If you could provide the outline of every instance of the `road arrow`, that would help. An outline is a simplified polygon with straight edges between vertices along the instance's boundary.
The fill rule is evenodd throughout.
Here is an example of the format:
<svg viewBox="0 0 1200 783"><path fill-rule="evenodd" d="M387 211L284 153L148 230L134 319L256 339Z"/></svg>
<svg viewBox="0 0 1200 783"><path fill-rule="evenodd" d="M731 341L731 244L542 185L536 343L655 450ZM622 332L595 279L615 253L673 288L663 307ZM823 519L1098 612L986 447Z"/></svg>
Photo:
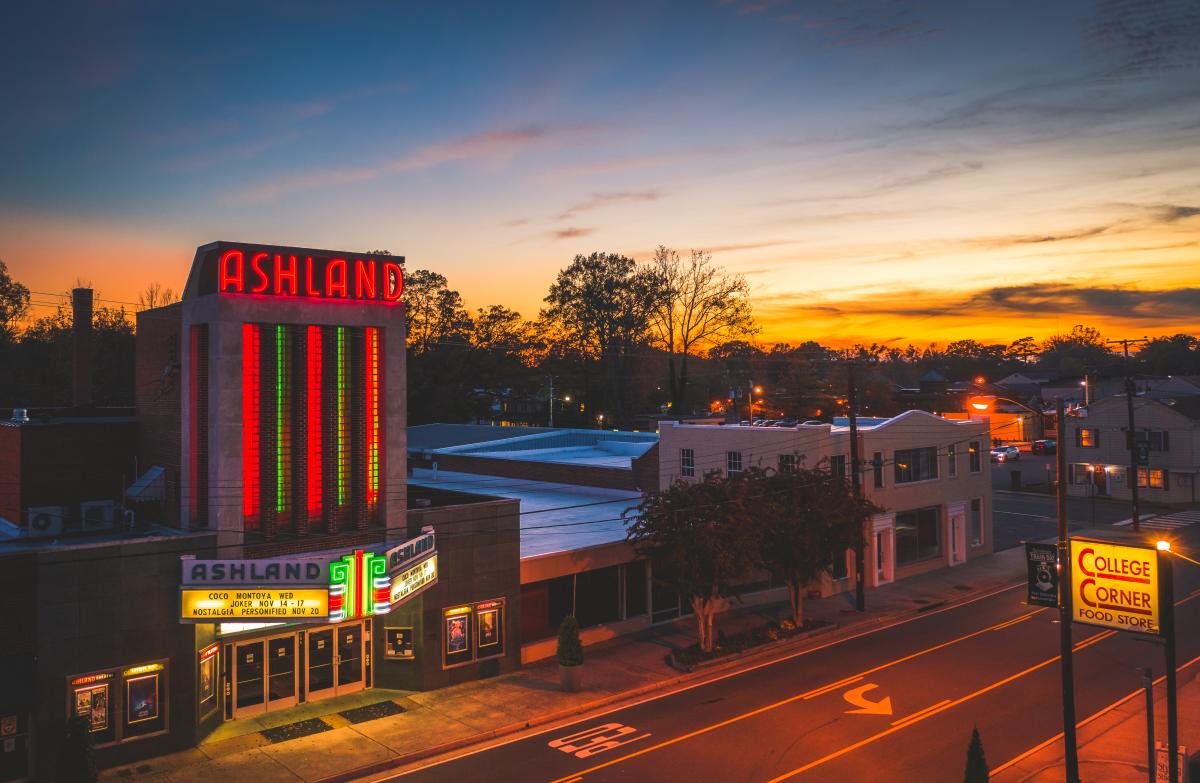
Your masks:
<svg viewBox="0 0 1200 783"><path fill-rule="evenodd" d="M860 708L846 711L846 714L879 715L892 715L893 713L890 697L885 697L879 702L868 701L864 693L879 686L869 683L843 693L843 698L850 704Z"/></svg>

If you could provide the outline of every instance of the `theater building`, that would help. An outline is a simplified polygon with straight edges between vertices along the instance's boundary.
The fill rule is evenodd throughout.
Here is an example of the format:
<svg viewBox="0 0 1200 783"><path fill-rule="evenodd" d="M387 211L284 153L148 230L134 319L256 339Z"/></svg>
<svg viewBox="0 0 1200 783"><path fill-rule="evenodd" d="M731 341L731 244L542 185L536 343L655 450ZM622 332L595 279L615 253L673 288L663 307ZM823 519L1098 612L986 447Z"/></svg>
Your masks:
<svg viewBox="0 0 1200 783"><path fill-rule="evenodd" d="M0 681L0 717L16 728L19 750L0 764L0 781L51 779L68 719L76 715L88 726L102 767L191 747L227 723L371 689L425 690L511 670L520 666L518 501L485 495L431 490L411 509L406 484L406 403L402 257L216 241L197 249L181 302L138 314L136 382L139 468L117 501L138 512L129 524L89 530L69 524L52 537L21 529L0 544L0 582L6 602L4 637L29 640L4 656L12 665Z"/></svg>

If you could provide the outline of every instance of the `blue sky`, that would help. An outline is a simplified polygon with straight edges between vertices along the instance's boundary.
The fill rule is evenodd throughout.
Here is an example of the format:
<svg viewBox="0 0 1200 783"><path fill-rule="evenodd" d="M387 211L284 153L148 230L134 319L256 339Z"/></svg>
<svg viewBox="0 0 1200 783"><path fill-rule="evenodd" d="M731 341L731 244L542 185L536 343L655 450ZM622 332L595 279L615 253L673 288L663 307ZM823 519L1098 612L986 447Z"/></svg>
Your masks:
<svg viewBox="0 0 1200 783"><path fill-rule="evenodd" d="M1192 0L983 4L865 0L710 3L218 4L115 4L17 8L6 38L8 66L0 76L11 110L0 128L0 258L35 291L61 291L83 277L112 299L131 300L151 280L180 288L196 245L220 238L363 250L385 248L447 276L474 307L500 302L533 316L555 273L577 253L606 250L645 258L656 245L709 248L720 263L749 277L767 339L915 341L1042 336L1085 320L1115 332L1199 330L1200 7Z"/></svg>

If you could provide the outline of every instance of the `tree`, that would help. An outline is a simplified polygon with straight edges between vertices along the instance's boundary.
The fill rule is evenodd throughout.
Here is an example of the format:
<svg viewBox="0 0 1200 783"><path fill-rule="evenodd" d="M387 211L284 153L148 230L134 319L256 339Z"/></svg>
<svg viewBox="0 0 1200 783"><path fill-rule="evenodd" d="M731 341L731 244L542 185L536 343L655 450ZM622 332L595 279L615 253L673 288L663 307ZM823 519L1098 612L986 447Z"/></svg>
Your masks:
<svg viewBox="0 0 1200 783"><path fill-rule="evenodd" d="M1200 339L1186 334L1178 334L1168 337L1157 337L1142 345L1135 356L1145 371L1153 375L1188 375L1200 373Z"/></svg>
<svg viewBox="0 0 1200 783"><path fill-rule="evenodd" d="M628 257L610 253L593 253L589 256L577 255L571 264L560 272L544 300L547 304L539 317L552 339L562 344L583 363L585 400L590 415L596 408L588 365L597 365L603 372L607 400L614 408L612 421L623 424L629 420L629 387L621 381L629 377L634 352L648 341L650 316L654 303L653 285L649 274Z"/></svg>
<svg viewBox="0 0 1200 783"><path fill-rule="evenodd" d="M471 325L470 316L466 310L459 292L448 288L448 281L443 275L426 270L417 270L405 276L406 328L409 349L415 353L427 351L436 345L449 340L466 341Z"/></svg>
<svg viewBox="0 0 1200 783"><path fill-rule="evenodd" d="M989 768L987 764L978 730L976 726L972 731L972 735L967 752L967 759L964 777L964 783L987 783L990 776Z"/></svg>
<svg viewBox="0 0 1200 783"><path fill-rule="evenodd" d="M560 665L570 667L582 665L584 661L580 630L578 622L574 615L568 614L561 623L558 634L556 653L557 660Z"/></svg>
<svg viewBox="0 0 1200 783"><path fill-rule="evenodd" d="M668 379L670 398L673 408L678 411L685 407L689 380L689 357L723 341L752 337L758 330L753 320L749 296L749 286L743 276L729 273L712 263L712 256L704 250L692 250L688 259L681 259L676 251L659 245L649 266L655 297L649 319L658 345L668 354Z"/></svg>
<svg viewBox="0 0 1200 783"><path fill-rule="evenodd" d="M138 295L138 304L139 310L152 309L179 301L179 296L175 294L171 288L161 286L157 281L148 284L145 290Z"/></svg>
<svg viewBox="0 0 1200 783"><path fill-rule="evenodd" d="M714 647L713 619L720 600L740 596L740 589L759 562L758 525L746 506L743 485L714 471L695 483L679 480L664 490L647 494L636 508L626 512L628 537L638 554L651 560L656 577L690 603L695 613L700 651L712 652Z"/></svg>
<svg viewBox="0 0 1200 783"><path fill-rule="evenodd" d="M0 338L11 338L15 336L16 324L27 314L30 298L30 292L27 287L11 278L4 261L0 259Z"/></svg>
<svg viewBox="0 0 1200 783"><path fill-rule="evenodd" d="M1036 342L1032 336L1026 336L1012 342L1005 351L1005 358L1011 361L1018 362L1023 364L1028 363L1034 360L1038 354L1038 347Z"/></svg>
<svg viewBox="0 0 1200 783"><path fill-rule="evenodd" d="M1041 347L1040 365L1059 377L1077 376L1104 368L1114 363L1115 357L1106 344L1103 335L1096 329L1082 325L1075 325L1069 333L1053 335L1045 340Z"/></svg>
<svg viewBox="0 0 1200 783"><path fill-rule="evenodd" d="M803 598L806 587L831 567L831 560L862 543L864 526L869 518L882 510L867 499L855 498L846 479L820 467L808 468L798 465L792 469L769 473L758 468L747 470L743 478L752 492L748 502L761 524L761 556L763 564L772 575L787 585L793 621L798 628L803 625Z"/></svg>

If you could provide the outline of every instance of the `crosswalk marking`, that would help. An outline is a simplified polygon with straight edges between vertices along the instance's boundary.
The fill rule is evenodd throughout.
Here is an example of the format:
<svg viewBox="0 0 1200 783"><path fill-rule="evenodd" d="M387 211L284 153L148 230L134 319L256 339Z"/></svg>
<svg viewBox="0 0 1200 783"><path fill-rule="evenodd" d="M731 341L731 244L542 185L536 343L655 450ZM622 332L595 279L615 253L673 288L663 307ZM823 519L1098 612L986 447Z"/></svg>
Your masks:
<svg viewBox="0 0 1200 783"><path fill-rule="evenodd" d="M1148 529L1169 530L1175 530L1195 524L1200 523L1200 509L1192 509L1141 519L1140 526ZM1113 523L1117 526L1128 526L1132 525L1132 518Z"/></svg>

